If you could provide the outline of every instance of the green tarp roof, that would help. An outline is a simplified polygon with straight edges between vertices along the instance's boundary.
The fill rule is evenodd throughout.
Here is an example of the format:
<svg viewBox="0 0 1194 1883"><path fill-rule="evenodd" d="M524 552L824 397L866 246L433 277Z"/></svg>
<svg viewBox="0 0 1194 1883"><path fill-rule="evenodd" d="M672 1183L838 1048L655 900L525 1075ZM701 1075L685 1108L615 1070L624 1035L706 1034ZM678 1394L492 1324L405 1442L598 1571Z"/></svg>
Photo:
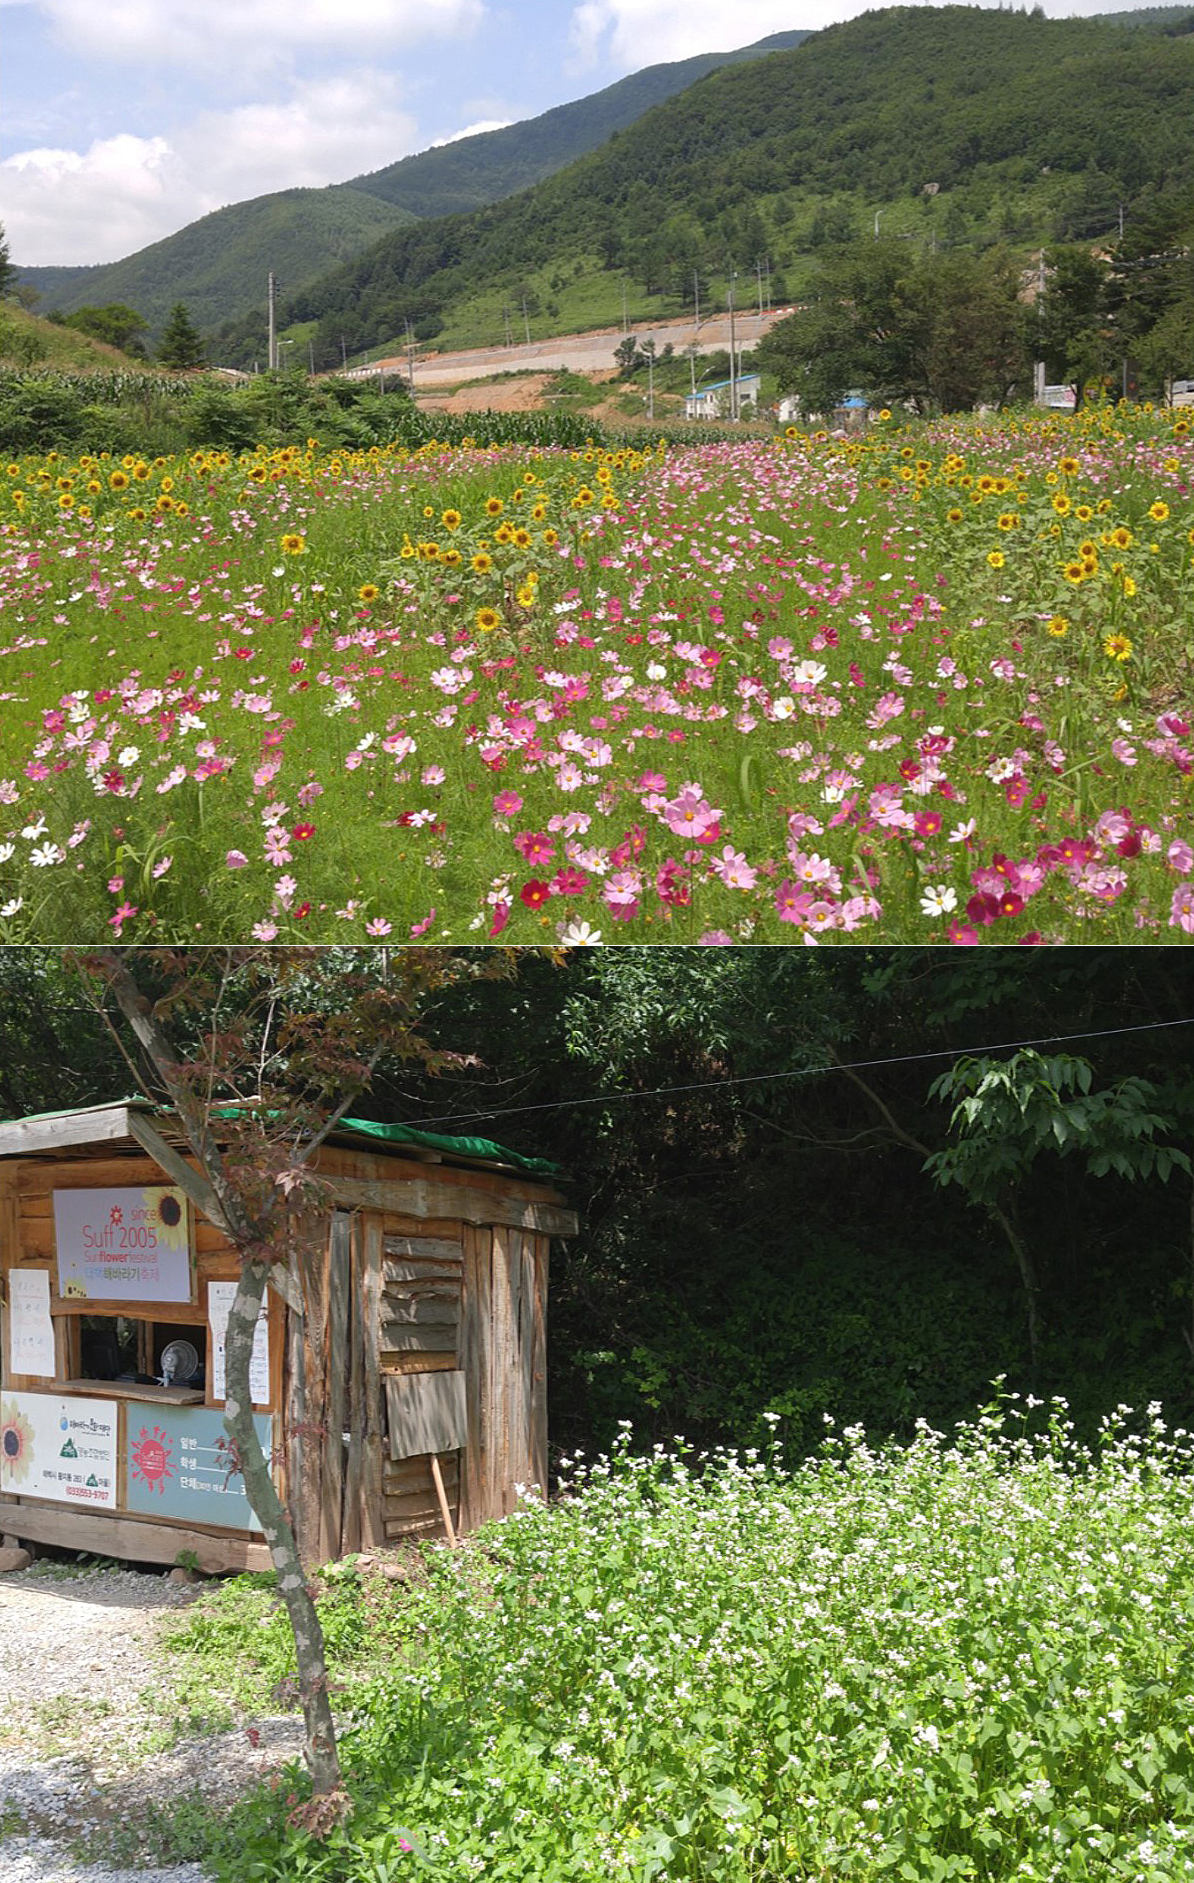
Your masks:
<svg viewBox="0 0 1194 1883"><path fill-rule="evenodd" d="M415 1127L344 1117L335 1128L335 1132L362 1136L377 1142L398 1147L408 1144L481 1161L499 1162L534 1176L553 1177L562 1174L560 1166L551 1160L526 1156L487 1138L476 1136L452 1136L429 1132ZM0 1121L16 1123L38 1119L62 1118L126 1106L169 1115L169 1108L155 1106L142 1095L28 1115L22 1120ZM217 1114L231 1115L240 1108L231 1105L215 1108Z"/></svg>

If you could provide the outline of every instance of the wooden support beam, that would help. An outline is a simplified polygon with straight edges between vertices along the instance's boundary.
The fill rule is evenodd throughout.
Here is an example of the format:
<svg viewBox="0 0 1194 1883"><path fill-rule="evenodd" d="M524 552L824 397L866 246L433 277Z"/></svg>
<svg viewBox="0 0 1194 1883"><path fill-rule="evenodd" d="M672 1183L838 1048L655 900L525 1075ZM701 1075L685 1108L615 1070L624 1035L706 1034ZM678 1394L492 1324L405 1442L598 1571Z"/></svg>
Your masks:
<svg viewBox="0 0 1194 1883"><path fill-rule="evenodd" d="M128 1133L223 1234L231 1236L228 1224L211 1185L202 1172L192 1167L161 1135L150 1121L142 1114L130 1111L127 1119Z"/></svg>
<svg viewBox="0 0 1194 1883"><path fill-rule="evenodd" d="M527 1200L452 1183L444 1179L373 1180L328 1173L336 1201L345 1206L387 1211L417 1219L455 1219L474 1225L500 1224L568 1238L578 1233L579 1224L576 1213L550 1203Z"/></svg>
<svg viewBox="0 0 1194 1883"><path fill-rule="evenodd" d="M181 1552L193 1552L199 1568L208 1573L271 1569L272 1561L267 1545L237 1535L149 1521L140 1517L102 1514L70 1508L53 1509L4 1501L4 1522L21 1539L123 1560L175 1564Z"/></svg>

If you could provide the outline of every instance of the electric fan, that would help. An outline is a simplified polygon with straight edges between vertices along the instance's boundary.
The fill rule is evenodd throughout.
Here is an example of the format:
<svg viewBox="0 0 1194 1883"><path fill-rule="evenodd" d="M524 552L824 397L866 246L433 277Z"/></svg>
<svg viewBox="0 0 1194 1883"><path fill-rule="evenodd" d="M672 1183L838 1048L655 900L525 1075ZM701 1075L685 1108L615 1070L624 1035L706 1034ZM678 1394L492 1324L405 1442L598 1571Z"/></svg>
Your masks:
<svg viewBox="0 0 1194 1883"><path fill-rule="evenodd" d="M176 1339L168 1342L161 1355L162 1374L159 1383L164 1387L169 1387L176 1378L182 1383L187 1383L199 1368L199 1355L192 1343L185 1339Z"/></svg>

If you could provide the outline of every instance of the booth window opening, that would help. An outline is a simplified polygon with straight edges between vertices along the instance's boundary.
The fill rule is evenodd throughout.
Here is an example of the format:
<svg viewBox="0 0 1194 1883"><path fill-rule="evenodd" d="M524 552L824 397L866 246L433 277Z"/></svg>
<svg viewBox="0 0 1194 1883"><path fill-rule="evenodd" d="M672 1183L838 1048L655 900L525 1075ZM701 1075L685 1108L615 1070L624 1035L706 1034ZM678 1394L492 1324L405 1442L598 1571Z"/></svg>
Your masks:
<svg viewBox="0 0 1194 1883"><path fill-rule="evenodd" d="M195 1324L142 1319L122 1314L90 1314L72 1315L73 1371L80 1380L147 1385L171 1384L178 1387L206 1388L203 1342L197 1342Z"/></svg>

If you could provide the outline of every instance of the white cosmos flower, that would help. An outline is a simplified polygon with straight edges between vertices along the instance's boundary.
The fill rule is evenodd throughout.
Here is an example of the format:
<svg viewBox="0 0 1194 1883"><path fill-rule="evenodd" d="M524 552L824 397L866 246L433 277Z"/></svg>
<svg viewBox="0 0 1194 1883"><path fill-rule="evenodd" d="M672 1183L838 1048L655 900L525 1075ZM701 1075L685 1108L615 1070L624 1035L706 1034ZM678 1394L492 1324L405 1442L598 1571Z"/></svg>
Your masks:
<svg viewBox="0 0 1194 1883"><path fill-rule="evenodd" d="M66 852L54 843L48 843L34 849L30 856L30 862L33 867L47 867L65 860Z"/></svg>
<svg viewBox="0 0 1194 1883"><path fill-rule="evenodd" d="M657 661L653 661L646 667L646 678L654 682L663 681L667 676L667 668Z"/></svg>
<svg viewBox="0 0 1194 1883"><path fill-rule="evenodd" d="M14 916L23 906L23 898L18 896L10 900L0 907L0 918L6 918Z"/></svg>
<svg viewBox="0 0 1194 1883"><path fill-rule="evenodd" d="M784 695L776 698L772 704L772 717L776 720L784 720L792 717L796 709L794 699L790 696Z"/></svg>
<svg viewBox="0 0 1194 1883"><path fill-rule="evenodd" d="M929 917L953 913L957 906L957 892L953 887L946 885L930 886L922 896L920 904L922 912Z"/></svg>
<svg viewBox="0 0 1194 1883"><path fill-rule="evenodd" d="M47 826L44 816L40 816L36 822L21 829L21 837L30 841L35 841L44 834Z"/></svg>
<svg viewBox="0 0 1194 1883"><path fill-rule="evenodd" d="M976 821L973 817L958 825L949 833L949 841L956 844L965 842L976 833L977 827Z"/></svg>
<svg viewBox="0 0 1194 1883"><path fill-rule="evenodd" d="M15 845L11 842L0 844L0 864L9 861L15 852Z"/></svg>
<svg viewBox="0 0 1194 1883"><path fill-rule="evenodd" d="M799 663L792 672L792 679L795 684L802 686L817 686L826 676L827 668L821 663L808 659Z"/></svg>
<svg viewBox="0 0 1194 1883"><path fill-rule="evenodd" d="M588 922L580 919L574 919L557 927L558 940L565 946L595 946L601 944L601 932L592 928Z"/></svg>

